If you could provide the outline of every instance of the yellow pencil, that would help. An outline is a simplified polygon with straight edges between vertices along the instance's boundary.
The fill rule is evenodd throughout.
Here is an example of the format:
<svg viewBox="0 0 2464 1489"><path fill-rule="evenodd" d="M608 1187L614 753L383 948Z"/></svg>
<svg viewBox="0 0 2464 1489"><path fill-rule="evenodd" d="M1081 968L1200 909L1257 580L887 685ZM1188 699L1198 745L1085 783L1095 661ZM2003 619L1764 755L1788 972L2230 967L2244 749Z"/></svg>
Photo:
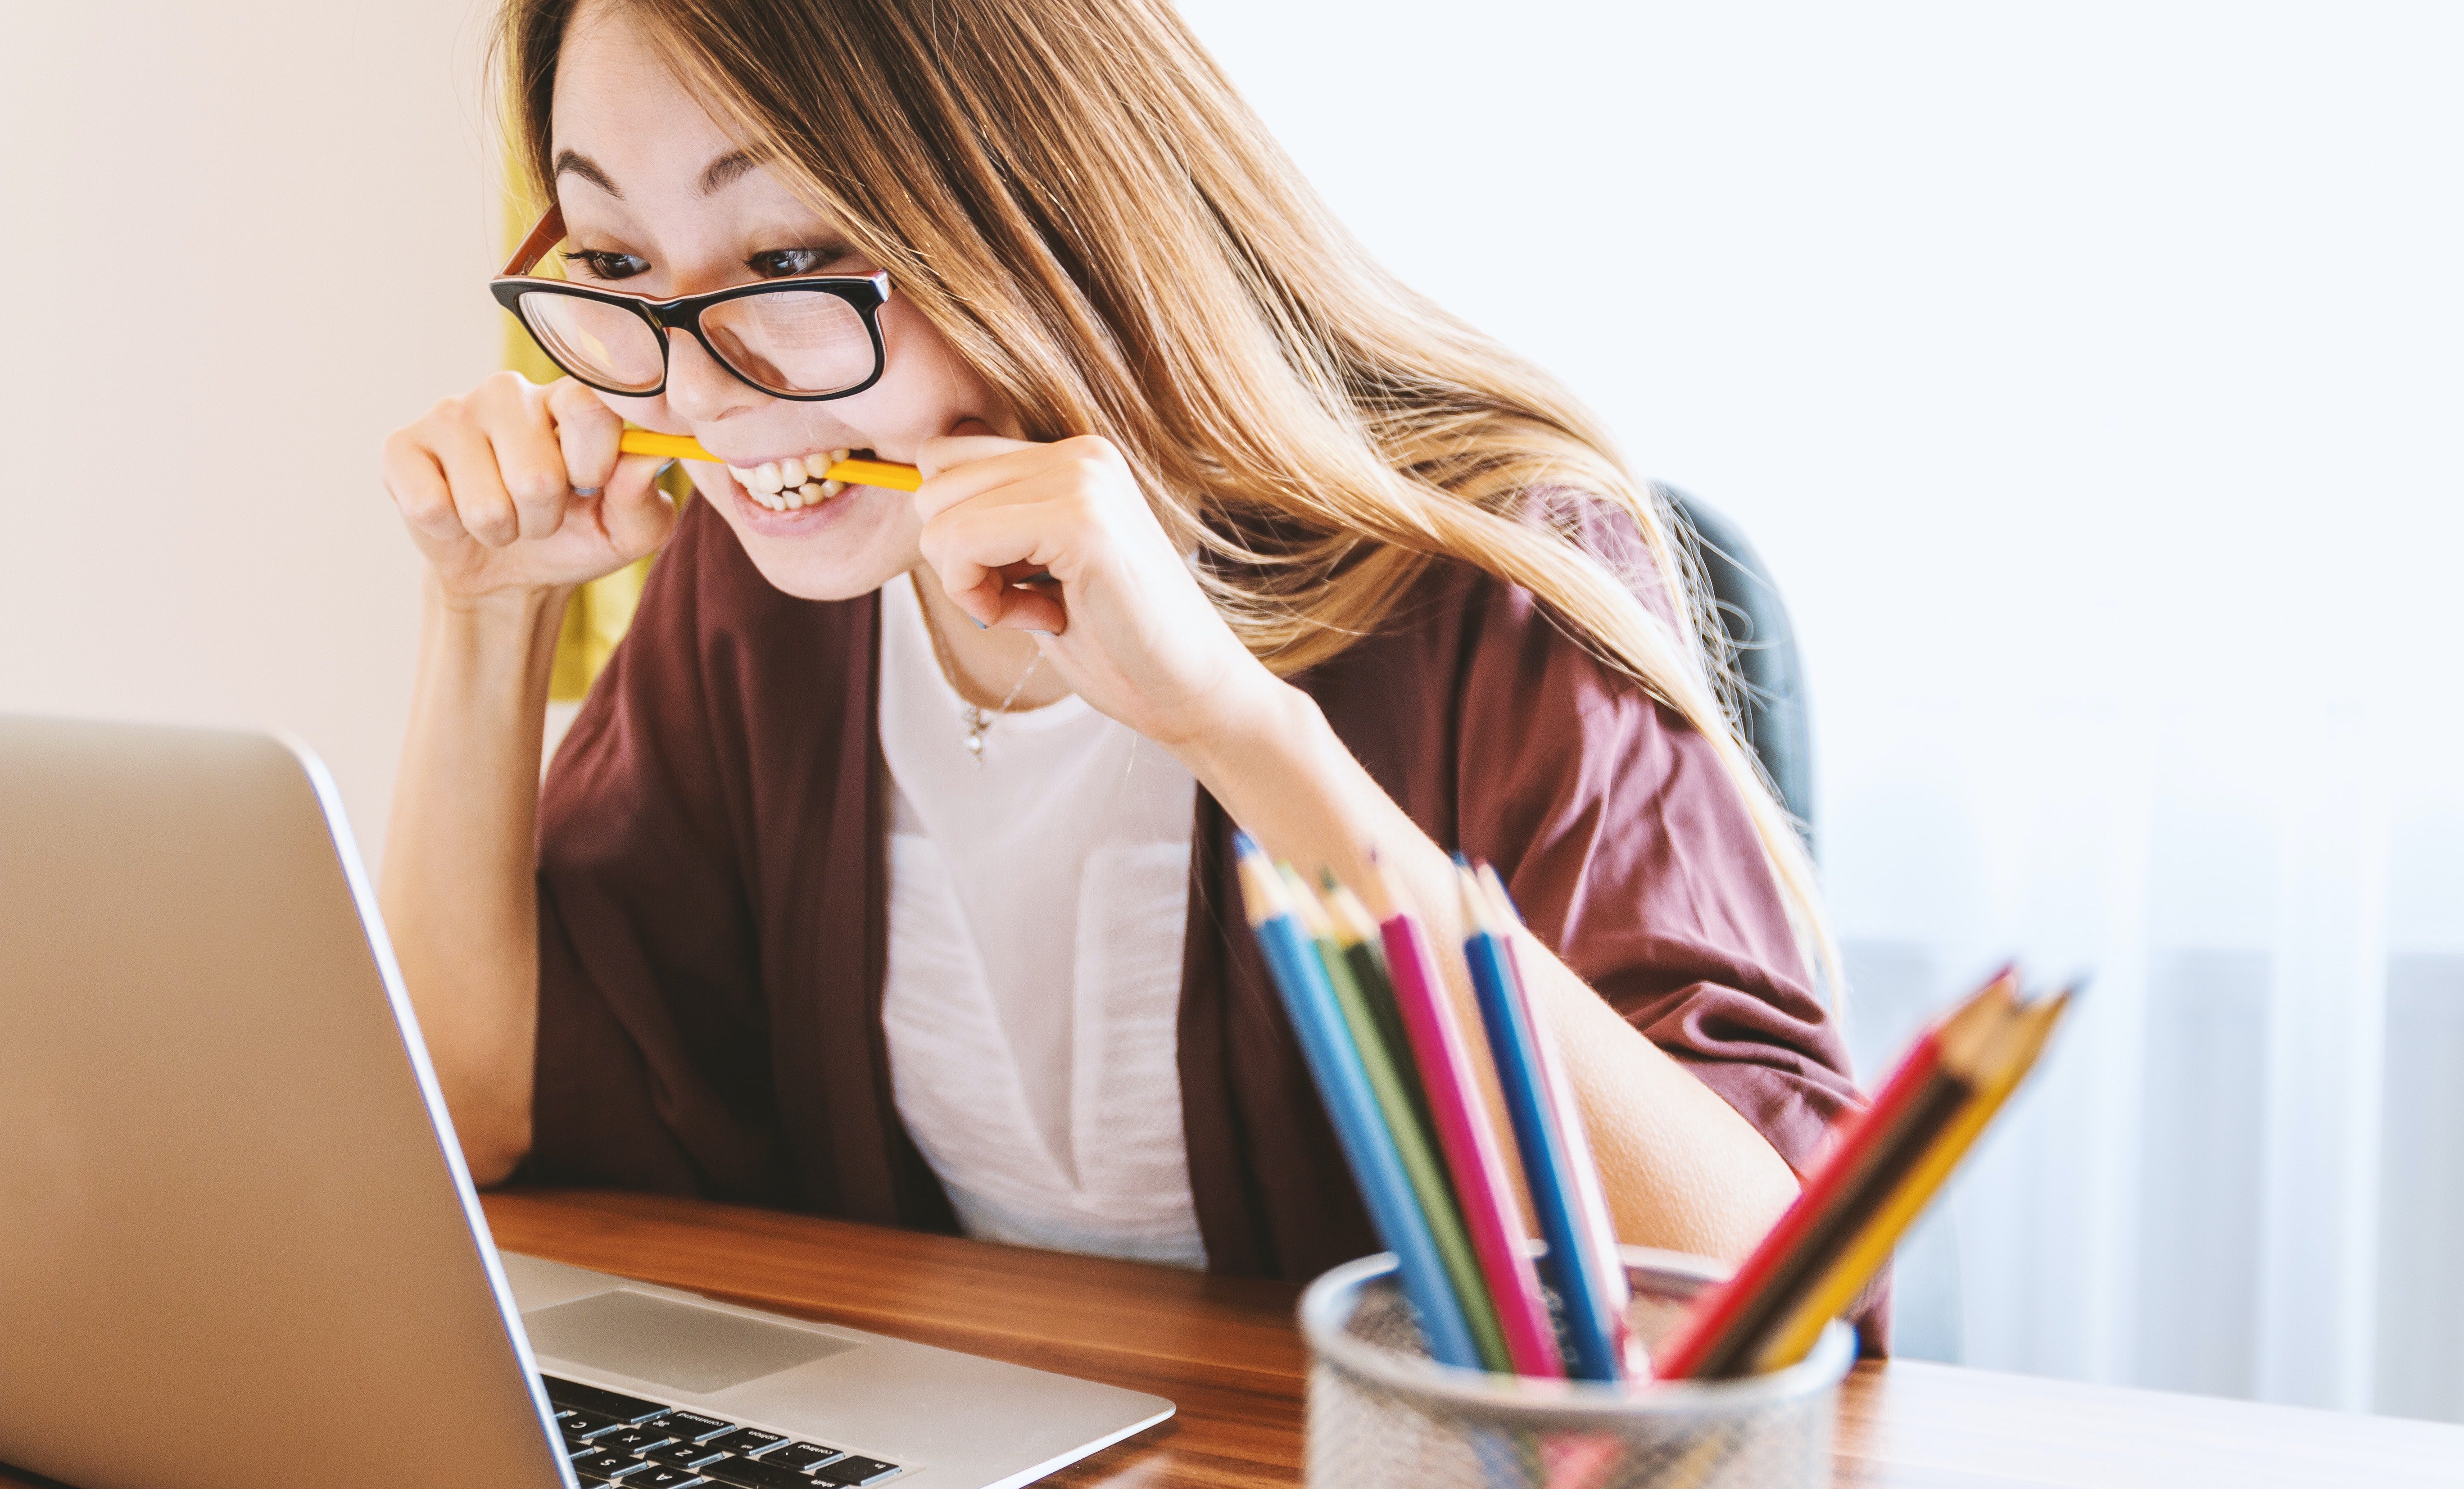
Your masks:
<svg viewBox="0 0 2464 1489"><path fill-rule="evenodd" d="M1977 1090L1936 1138L1916 1167L1893 1189L1881 1211L1871 1218L1771 1337L1752 1364L1756 1373L1782 1368L1804 1358L1830 1320L1844 1310L1889 1256L1902 1234L1922 1211L2032 1067L2072 997L2068 990L2013 1010L1986 1058Z"/></svg>
<svg viewBox="0 0 2464 1489"><path fill-rule="evenodd" d="M912 492L920 487L921 475L915 466L876 460L849 459L834 463L821 477L853 485L864 485ZM620 438L620 450L625 453L719 463L718 459L691 437L627 428Z"/></svg>

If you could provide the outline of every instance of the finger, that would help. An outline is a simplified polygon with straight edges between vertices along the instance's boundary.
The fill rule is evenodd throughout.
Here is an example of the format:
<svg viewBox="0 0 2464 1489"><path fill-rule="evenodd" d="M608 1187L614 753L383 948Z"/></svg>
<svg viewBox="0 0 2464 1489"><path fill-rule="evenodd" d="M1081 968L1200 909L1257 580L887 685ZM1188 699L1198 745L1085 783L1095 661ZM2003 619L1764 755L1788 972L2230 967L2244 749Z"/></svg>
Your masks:
<svg viewBox="0 0 2464 1489"><path fill-rule="evenodd" d="M1067 630L1067 610L1060 584L1047 579L1026 585L1005 578L1001 570L989 570L974 584L961 588L943 583L946 594L981 627L1035 632L1057 636Z"/></svg>
<svg viewBox="0 0 2464 1489"><path fill-rule="evenodd" d="M1000 614L1001 595L1008 581L1002 571L1030 572L1049 567L1048 544L1056 515L1045 502L1026 505L961 505L925 522L920 538L922 551L953 599L977 619L989 625Z"/></svg>
<svg viewBox="0 0 2464 1489"><path fill-rule="evenodd" d="M456 512L448 480L434 455L407 431L398 431L385 441L383 465L385 485L407 523L424 536L439 542L450 542L467 535Z"/></svg>
<svg viewBox="0 0 2464 1489"><path fill-rule="evenodd" d="M677 519L676 505L656 484L657 476L670 462L653 456L627 456L616 462L601 496L601 521L613 548L630 559L653 552L672 534Z"/></svg>
<svg viewBox="0 0 2464 1489"><path fill-rule="evenodd" d="M604 490L617 469L624 420L590 389L569 377L552 386L546 401L548 413L555 429L568 484L576 492L587 494Z"/></svg>
<svg viewBox="0 0 2464 1489"><path fill-rule="evenodd" d="M510 408L500 404L483 407L479 419L496 464L500 488L510 497L515 511L517 535L529 540L551 536L561 524L572 490L558 437L543 402L527 399Z"/></svg>
<svg viewBox="0 0 2464 1489"><path fill-rule="evenodd" d="M1029 584L1007 584L995 598L996 610L991 628L1035 632L1058 637L1067 630L1067 614L1059 583L1047 581Z"/></svg>
<svg viewBox="0 0 2464 1489"><path fill-rule="evenodd" d="M917 466L927 480L951 468L1019 449L1034 447L1025 441L1010 439L996 434L968 433L946 435L926 440L917 452ZM982 427L980 420L967 420L959 428Z"/></svg>
<svg viewBox="0 0 2464 1489"><path fill-rule="evenodd" d="M988 498L1010 487L1024 488L1066 468L1066 462L1055 458L1053 446L1004 441L1005 449L987 449L974 459L951 465L923 479L913 499L920 519L927 522L960 502ZM994 444L990 439L966 443Z"/></svg>
<svg viewBox="0 0 2464 1489"><path fill-rule="evenodd" d="M519 537L519 520L516 505L500 476L496 451L488 436L473 423L456 421L438 430L434 436L435 451L446 476L458 521L470 535L490 547L502 547Z"/></svg>

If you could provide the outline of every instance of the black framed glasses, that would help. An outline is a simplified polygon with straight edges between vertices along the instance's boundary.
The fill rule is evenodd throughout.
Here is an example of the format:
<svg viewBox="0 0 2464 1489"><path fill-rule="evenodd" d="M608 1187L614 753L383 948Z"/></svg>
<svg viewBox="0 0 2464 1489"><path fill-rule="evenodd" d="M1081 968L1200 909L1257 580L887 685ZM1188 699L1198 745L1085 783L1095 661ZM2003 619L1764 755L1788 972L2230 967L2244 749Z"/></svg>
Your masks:
<svg viewBox="0 0 2464 1489"><path fill-rule="evenodd" d="M671 331L686 331L730 374L769 396L797 401L825 401L862 392L881 377L887 355L877 314L889 296L888 276L806 277L759 281L701 295L660 300L533 275L529 272L565 233L560 208L551 207L490 287L495 300L518 318L545 355L566 373L596 389L622 396L652 396L666 389Z"/></svg>

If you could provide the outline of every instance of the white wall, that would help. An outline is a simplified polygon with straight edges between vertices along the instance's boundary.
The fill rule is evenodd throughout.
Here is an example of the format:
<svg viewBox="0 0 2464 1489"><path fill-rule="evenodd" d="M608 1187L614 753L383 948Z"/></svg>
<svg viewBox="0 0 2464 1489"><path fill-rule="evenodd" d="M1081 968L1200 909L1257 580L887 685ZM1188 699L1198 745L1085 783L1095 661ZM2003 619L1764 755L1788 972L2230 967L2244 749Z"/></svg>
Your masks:
<svg viewBox="0 0 2464 1489"><path fill-rule="evenodd" d="M398 751L414 640L417 563L375 478L383 433L492 368L500 314L485 295L496 233L476 104L481 26L468 0L339 5L309 0L239 0L228 5L95 3L11 6L1 11L0 278L10 296L0 429L14 472L0 499L0 708L290 727L325 754L373 857Z"/></svg>
<svg viewBox="0 0 2464 1489"><path fill-rule="evenodd" d="M1386 6L1183 0L1196 27L1354 230L1409 279L1566 376L1620 433L1634 466L1722 505L1750 532L1790 599L1814 681L1825 878L1858 977L1852 1032L1869 1072L1940 1001L2010 952L2049 977L2092 967L2098 981L2042 1078L1902 1263L1902 1344L1913 1352L2006 1367L2464 1419L2464 590L2453 577L2464 516L2464 12L2450 5L1609 4L1599 0Z"/></svg>

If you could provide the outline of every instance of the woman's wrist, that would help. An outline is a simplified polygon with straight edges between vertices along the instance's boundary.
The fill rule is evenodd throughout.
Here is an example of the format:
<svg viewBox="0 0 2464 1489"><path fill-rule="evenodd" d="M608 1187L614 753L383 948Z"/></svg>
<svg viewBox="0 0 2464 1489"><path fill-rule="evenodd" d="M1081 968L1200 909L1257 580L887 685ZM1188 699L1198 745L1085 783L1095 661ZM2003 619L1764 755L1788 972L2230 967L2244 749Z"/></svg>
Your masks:
<svg viewBox="0 0 2464 1489"><path fill-rule="evenodd" d="M569 588L508 590L481 596L452 595L430 575L424 590L421 658L415 693L414 722L435 708L471 722L501 715L527 732L534 717L543 712Z"/></svg>
<svg viewBox="0 0 2464 1489"><path fill-rule="evenodd" d="M477 594L460 594L449 589L431 569L424 577L424 605L432 615L480 637L532 640L542 627L552 630L560 624L573 587L561 586L510 588Z"/></svg>
<svg viewBox="0 0 2464 1489"><path fill-rule="evenodd" d="M1313 698L1260 667L1253 683L1233 697L1218 696L1206 724L1167 744L1201 784L1226 804L1255 789L1287 781L1298 761L1309 755L1315 734L1332 734Z"/></svg>

